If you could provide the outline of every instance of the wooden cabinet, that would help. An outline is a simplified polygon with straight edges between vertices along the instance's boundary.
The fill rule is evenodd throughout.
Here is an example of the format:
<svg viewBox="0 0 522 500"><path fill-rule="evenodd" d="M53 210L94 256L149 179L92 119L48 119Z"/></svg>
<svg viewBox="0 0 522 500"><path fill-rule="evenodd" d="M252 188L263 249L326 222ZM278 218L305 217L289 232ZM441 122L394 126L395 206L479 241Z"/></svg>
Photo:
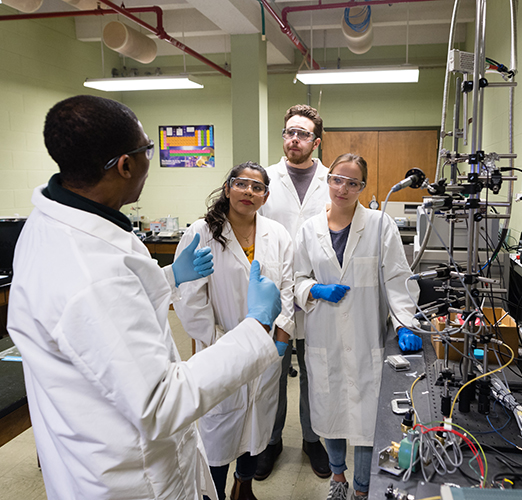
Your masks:
<svg viewBox="0 0 522 500"><path fill-rule="evenodd" d="M347 153L355 153L361 156L368 162L368 181L367 186L361 194L359 200L366 208L374 195L380 205L385 199L392 186L405 178L406 172L414 167L422 170L432 183L435 179L438 150L439 129L419 130L366 130L362 131L342 130L326 130L323 135L322 148L322 163L328 167L339 155ZM426 194L426 190L407 188L391 195L389 201L420 202Z"/></svg>

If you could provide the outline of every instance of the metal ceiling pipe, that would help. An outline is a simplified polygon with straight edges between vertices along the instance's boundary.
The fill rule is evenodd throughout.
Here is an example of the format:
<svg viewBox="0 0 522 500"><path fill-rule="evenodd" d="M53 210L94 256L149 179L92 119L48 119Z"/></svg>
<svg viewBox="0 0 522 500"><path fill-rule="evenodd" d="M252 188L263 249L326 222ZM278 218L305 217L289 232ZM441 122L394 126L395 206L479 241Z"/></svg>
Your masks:
<svg viewBox="0 0 522 500"><path fill-rule="evenodd" d="M146 23L132 14L129 9L127 9L118 6L109 0L98 0L102 3L110 7L124 16L130 19L157 36L161 39L164 40L174 46L211 67L225 76L231 78L231 73L211 61L188 47L174 38L169 36L164 29L162 21L162 10L158 7L156 7L161 14L161 23L158 22L158 27L156 28Z"/></svg>
<svg viewBox="0 0 522 500"><path fill-rule="evenodd" d="M97 8L99 4L98 0L62 0L65 2L80 10L93 10ZM102 7L106 9L106 6ZM100 7L101 9L101 4Z"/></svg>
<svg viewBox="0 0 522 500"><path fill-rule="evenodd" d="M426 1L434 1L432 0L367 0L362 5L360 1L352 1L339 3L323 4L319 1L319 3L315 5L289 6L282 8L282 23L288 27L288 21L287 17L290 12L296 12L320 10L342 8L360 7L361 5L365 6L369 6L383 4L408 3L412 3Z"/></svg>
<svg viewBox="0 0 522 500"><path fill-rule="evenodd" d="M163 24L163 13L162 9L156 6L132 8L121 8L109 1L105 0L98 0L111 8L109 9L99 9L87 11L59 12L23 14L0 16L0 21L25 20L53 18L93 16L116 14L121 14L152 33L179 49L206 64L230 79L232 74L167 34L164 29ZM157 28L146 23L132 14L133 12L138 13L152 12L156 14L157 20Z"/></svg>
<svg viewBox="0 0 522 500"><path fill-rule="evenodd" d="M282 20L279 16L274 10L267 0L258 0L263 4L264 8L268 11L277 22L282 30L289 38L296 47L308 60L312 65L314 69L320 69L319 65L316 61L311 58L309 49L303 44L299 38L295 35L287 22Z"/></svg>

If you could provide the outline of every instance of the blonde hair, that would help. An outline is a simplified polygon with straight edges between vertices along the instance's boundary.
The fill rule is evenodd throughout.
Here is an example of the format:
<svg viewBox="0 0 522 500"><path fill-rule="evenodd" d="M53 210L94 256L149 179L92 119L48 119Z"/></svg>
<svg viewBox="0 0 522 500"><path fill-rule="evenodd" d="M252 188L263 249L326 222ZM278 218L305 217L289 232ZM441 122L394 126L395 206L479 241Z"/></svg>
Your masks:
<svg viewBox="0 0 522 500"><path fill-rule="evenodd" d="M334 161L329 168L329 173L332 173L334 169L338 164L343 163L354 163L360 168L362 175L362 180L366 185L367 183L368 172L366 160L362 157L356 154L352 153L347 153L337 157Z"/></svg>

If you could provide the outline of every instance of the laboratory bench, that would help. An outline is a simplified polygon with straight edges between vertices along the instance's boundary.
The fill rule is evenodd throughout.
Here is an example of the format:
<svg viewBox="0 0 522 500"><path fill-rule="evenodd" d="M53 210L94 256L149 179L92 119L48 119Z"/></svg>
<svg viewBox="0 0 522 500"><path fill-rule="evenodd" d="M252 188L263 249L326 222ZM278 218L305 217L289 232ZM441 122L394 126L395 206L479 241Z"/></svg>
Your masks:
<svg viewBox="0 0 522 500"><path fill-rule="evenodd" d="M156 236L149 236L142 241L148 249L152 257L157 260L159 265L163 267L173 262L175 252L180 239L179 237L167 238L159 238Z"/></svg>
<svg viewBox="0 0 522 500"><path fill-rule="evenodd" d="M410 406L407 401L408 397L412 400L421 421L431 427L434 422L442 420L441 407L442 388L437 385L442 360L437 360L430 333L426 332L423 336L423 351L404 356L411 364L408 370L396 371L389 362L384 362L383 372L378 404L378 411L372 460L369 500L382 500L388 488L401 490L420 499L440 495L440 486L444 483L454 483L466 488L478 483L478 476L469 465L472 454L469 449L464 449L464 460L459 470L452 474L441 475L435 474L427 484L420 469L412 473L408 481L404 482L401 477L382 470L379 464L388 469L396 469L397 462L388 459L386 452L380 453L390 447L392 441L399 443L404 438L400 427L404 416L393 411L403 411ZM469 413L460 413L457 402L453 415L453 422L472 433L482 445L488 459L488 480L492 479L496 473L503 472L509 475L512 471L495 458L504 459L508 457L522 464L522 453L507 443L493 431L486 419L486 415L477 412L477 401L473 401ZM490 419L498 429L509 419L500 404L491 401ZM521 433L513 417L500 432L522 447ZM395 355L401 354L396 337L386 341L384 358ZM522 401L522 383L508 372L508 378L512 390L518 401ZM459 380L459 365L456 363L449 366L455 371L457 383ZM413 383L422 373L426 375L415 384L412 395L410 390ZM500 449L504 456L494 454L489 446ZM454 397L459 388L452 388L450 396ZM473 465L478 470L476 461Z"/></svg>
<svg viewBox="0 0 522 500"><path fill-rule="evenodd" d="M31 424L28 407L22 364L20 361L6 361L0 360L0 446L2 446L29 428ZM12 349L14 345L10 337L0 338L0 357L4 356L5 351Z"/></svg>
<svg viewBox="0 0 522 500"><path fill-rule="evenodd" d="M7 307L8 303L10 286L10 282L0 286L0 338L4 337L8 335L6 326L7 322Z"/></svg>

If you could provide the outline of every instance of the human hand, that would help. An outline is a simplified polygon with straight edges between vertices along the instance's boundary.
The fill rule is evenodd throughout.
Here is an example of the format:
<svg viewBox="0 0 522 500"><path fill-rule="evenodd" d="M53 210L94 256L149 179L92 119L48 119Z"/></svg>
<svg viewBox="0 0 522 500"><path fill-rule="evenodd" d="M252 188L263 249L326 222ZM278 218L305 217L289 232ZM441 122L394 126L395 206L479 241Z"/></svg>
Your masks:
<svg viewBox="0 0 522 500"><path fill-rule="evenodd" d="M422 348L422 340L419 336L415 335L412 331L405 327L401 327L397 332L399 339L398 341L400 349L403 351L416 351Z"/></svg>
<svg viewBox="0 0 522 500"><path fill-rule="evenodd" d="M208 276L214 272L213 265L213 257L209 247L205 247L200 249L196 249L200 241L200 234L196 233L192 241L181 253L172 264L172 267L177 287L184 282L191 281Z"/></svg>
<svg viewBox="0 0 522 500"><path fill-rule="evenodd" d="M337 303L342 299L348 290L351 288L348 286L337 284L331 284L327 285L319 284L315 284L310 290L311 295L315 299L322 299L330 302Z"/></svg>
<svg viewBox="0 0 522 500"><path fill-rule="evenodd" d="M246 317L250 317L271 328L274 321L281 312L282 309L280 297L280 292L275 283L268 278L260 275L260 265L258 261L254 259L251 266L247 300L248 310Z"/></svg>
<svg viewBox="0 0 522 500"><path fill-rule="evenodd" d="M286 343L276 340L275 343L278 353L280 357L284 356L285 353L287 348L288 348L288 343Z"/></svg>

